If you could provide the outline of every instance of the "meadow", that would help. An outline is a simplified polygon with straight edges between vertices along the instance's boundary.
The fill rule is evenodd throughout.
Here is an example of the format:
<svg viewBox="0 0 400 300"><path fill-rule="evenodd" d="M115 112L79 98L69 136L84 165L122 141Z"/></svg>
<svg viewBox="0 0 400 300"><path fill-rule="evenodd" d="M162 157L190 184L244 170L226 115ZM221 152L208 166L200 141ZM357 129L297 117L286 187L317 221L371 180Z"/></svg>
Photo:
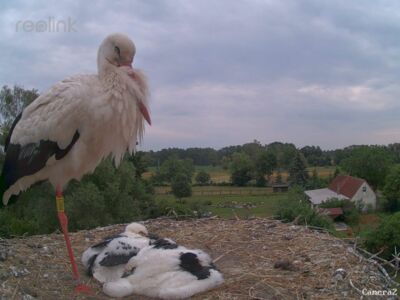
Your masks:
<svg viewBox="0 0 400 300"><path fill-rule="evenodd" d="M187 207L195 207L199 205L207 211L211 212L214 215L224 218L234 218L238 217L242 219L253 217L269 217L273 215L274 208L278 202L284 198L286 194L284 193L269 193L262 195L194 195L188 198L184 198L182 201L178 200L172 195L159 194L155 196L158 203L162 202L166 205L175 206L177 202L183 202L183 205ZM246 190L243 187L242 190ZM250 190L252 188L246 188Z"/></svg>
<svg viewBox="0 0 400 300"><path fill-rule="evenodd" d="M220 166L195 166L195 174L200 171L204 171L210 174L211 179L212 183L220 184L221 183L230 183L230 173L228 169L225 169ZM310 177L314 169L316 170L319 177L326 178L333 175L335 171L335 166L327 166L323 167L307 167ZM149 167L147 172L144 173L144 178L150 178L152 174L156 172L157 167ZM286 181L288 177L288 173L286 171L282 171L281 174L283 180ZM275 171L272 176L272 180L275 180L276 176L279 175ZM194 183L194 177L193 180Z"/></svg>

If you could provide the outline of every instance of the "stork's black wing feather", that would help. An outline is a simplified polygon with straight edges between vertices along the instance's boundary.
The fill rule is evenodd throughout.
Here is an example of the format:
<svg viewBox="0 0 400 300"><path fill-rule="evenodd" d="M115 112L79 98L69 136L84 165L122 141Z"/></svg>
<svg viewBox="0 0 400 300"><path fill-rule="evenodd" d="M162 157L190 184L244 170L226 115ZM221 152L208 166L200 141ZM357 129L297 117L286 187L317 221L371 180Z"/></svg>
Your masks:
<svg viewBox="0 0 400 300"><path fill-rule="evenodd" d="M115 266L123 264L125 264L134 256L136 256L139 251L139 249L135 248L134 249L121 253L122 252L116 253L107 253L107 255L98 263L102 266L108 267Z"/></svg>
<svg viewBox="0 0 400 300"><path fill-rule="evenodd" d="M19 114L18 114L12 125L8 134L5 141L4 147L4 151L7 152L8 146L10 142L11 138L13 132L15 127L21 118L22 114L22 112Z"/></svg>
<svg viewBox="0 0 400 300"><path fill-rule="evenodd" d="M106 246L113 240L117 238L125 236L125 235L118 234L118 235L109 236L103 239L104 240L90 247L93 248L101 248Z"/></svg>
<svg viewBox="0 0 400 300"><path fill-rule="evenodd" d="M202 266L196 254L189 252L187 253L181 253L180 258L180 265L181 269L186 271L197 277L200 280L208 278L210 275L210 270L215 268L214 267L213 265L209 266Z"/></svg>
<svg viewBox="0 0 400 300"><path fill-rule="evenodd" d="M161 238L156 239L158 240L152 241L150 242L150 246L151 245L156 249L174 249L178 248L178 245L175 243L169 240Z"/></svg>
<svg viewBox="0 0 400 300"><path fill-rule="evenodd" d="M70 143L66 148L62 149L58 146L57 142L48 140L41 140L36 143L30 143L22 146L19 144L10 142L12 132L18 121L17 119L13 125L12 129L9 136L6 141L6 155L0 180L0 192L1 200L5 191L22 177L34 174L44 168L48 160L53 156L58 160L62 159L72 148L79 138L80 134L76 131Z"/></svg>

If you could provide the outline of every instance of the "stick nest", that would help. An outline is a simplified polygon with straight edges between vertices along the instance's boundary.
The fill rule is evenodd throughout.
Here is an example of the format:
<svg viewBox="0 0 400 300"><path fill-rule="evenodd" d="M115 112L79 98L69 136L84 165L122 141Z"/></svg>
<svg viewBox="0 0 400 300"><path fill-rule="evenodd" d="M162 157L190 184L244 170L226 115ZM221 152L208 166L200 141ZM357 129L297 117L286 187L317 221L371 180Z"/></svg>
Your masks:
<svg viewBox="0 0 400 300"><path fill-rule="evenodd" d="M211 255L220 271L224 274L225 282L222 286L203 294L197 295L194 299L339 299L360 299L360 291L364 289L373 290L385 290L389 288L376 265L370 263L357 254L351 245L326 233L299 226L286 224L270 219L229 220L217 218L213 218L177 221L172 219L162 218L144 222L150 233L174 239L178 243L187 247L203 249ZM110 299L102 293L100 284L87 276L80 262L80 257L84 250L104 237L122 232L126 224L121 224L90 230L86 230L71 234L72 243L83 282L91 286L95 294L90 296L84 295L77 295L73 293L74 284L62 234L55 234L5 240L0 240L0 299ZM345 278L334 276L335 271L340 268L347 270ZM149 298L133 295L127 299L147 299Z"/></svg>

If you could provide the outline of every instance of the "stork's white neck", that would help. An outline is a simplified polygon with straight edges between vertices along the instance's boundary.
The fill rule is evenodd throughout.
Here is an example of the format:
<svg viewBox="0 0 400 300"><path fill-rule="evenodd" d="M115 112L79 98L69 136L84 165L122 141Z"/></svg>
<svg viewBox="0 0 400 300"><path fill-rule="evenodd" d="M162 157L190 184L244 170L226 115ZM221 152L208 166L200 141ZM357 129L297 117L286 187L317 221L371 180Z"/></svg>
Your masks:
<svg viewBox="0 0 400 300"><path fill-rule="evenodd" d="M121 94L125 88L124 89L125 85L124 80L120 71L117 67L107 62L99 66L98 74L99 78L105 91L110 92L114 94Z"/></svg>

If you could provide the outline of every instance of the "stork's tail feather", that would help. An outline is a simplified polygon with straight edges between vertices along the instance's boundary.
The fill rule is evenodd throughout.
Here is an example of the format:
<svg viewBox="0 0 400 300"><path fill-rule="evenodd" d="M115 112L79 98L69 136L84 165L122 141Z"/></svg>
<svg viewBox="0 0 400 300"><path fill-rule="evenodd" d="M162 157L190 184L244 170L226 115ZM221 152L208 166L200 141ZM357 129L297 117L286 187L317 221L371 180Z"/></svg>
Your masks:
<svg viewBox="0 0 400 300"><path fill-rule="evenodd" d="M4 175L2 174L0 177L0 209L6 206L7 205L12 204L17 201L18 196L12 196L9 200L8 198L6 205L3 200L4 196L4 195L9 187L7 183L6 182Z"/></svg>
<svg viewBox="0 0 400 300"><path fill-rule="evenodd" d="M3 198L4 194L5 193L7 188L6 185L5 179L3 175L1 175L0 178L0 208L1 208L5 206L3 202Z"/></svg>

